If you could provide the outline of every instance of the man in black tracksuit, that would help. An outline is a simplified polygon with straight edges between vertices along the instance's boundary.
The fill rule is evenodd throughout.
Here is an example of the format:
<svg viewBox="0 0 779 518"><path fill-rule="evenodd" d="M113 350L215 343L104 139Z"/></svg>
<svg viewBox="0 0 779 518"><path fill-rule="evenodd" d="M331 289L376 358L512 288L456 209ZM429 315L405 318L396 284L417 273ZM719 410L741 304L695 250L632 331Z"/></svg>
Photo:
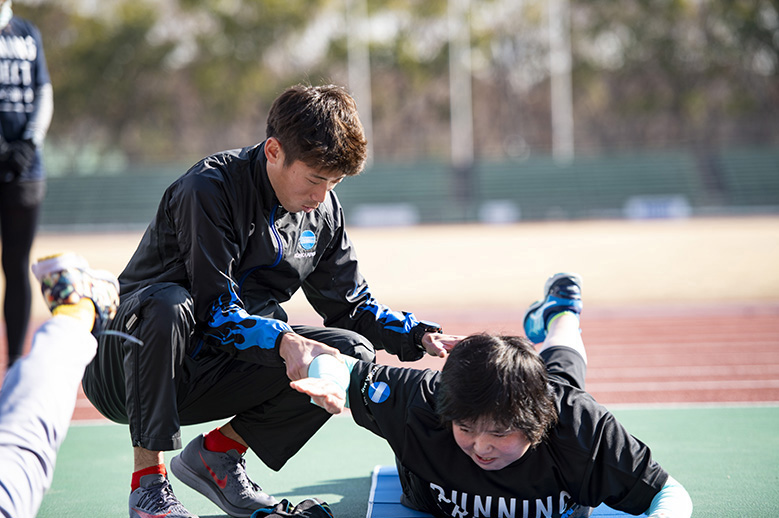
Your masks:
<svg viewBox="0 0 779 518"><path fill-rule="evenodd" d="M233 417L228 424L192 441L170 464L175 476L207 496L231 516L250 516L254 510L276 502L245 476L243 453L250 447L270 468L279 470L327 420L327 412L309 404L307 396L289 390L288 381L305 377L312 357L341 352L371 362L378 347L407 360L416 360L426 353L441 355L456 338L441 334L437 324L420 321L411 313L396 312L376 302L359 270L354 250L344 228L343 211L333 189L344 177L359 173L364 166L366 144L353 100L340 87L296 87L288 89L275 101L268 116L267 140L254 146L218 153L201 160L166 190L157 213L120 278L122 303L112 329L132 336L103 335L97 357L87 369L83 383L88 398L108 419L130 425L135 464L130 501L130 518L168 513L169 517L193 517L173 495L168 482L162 452L181 448L180 425ZM300 287L323 320L325 328L289 325L282 306Z"/></svg>

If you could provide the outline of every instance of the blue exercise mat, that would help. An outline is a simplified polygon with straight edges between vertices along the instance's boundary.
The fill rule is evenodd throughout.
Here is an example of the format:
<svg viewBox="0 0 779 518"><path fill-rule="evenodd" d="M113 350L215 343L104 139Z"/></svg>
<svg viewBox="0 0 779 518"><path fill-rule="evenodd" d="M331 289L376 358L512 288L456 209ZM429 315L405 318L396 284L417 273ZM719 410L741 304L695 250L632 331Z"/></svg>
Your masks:
<svg viewBox="0 0 779 518"><path fill-rule="evenodd" d="M431 518L430 514L414 510L404 506L399 502L402 491L396 466L378 466L374 468L366 518ZM606 518L634 516L611 508L603 504L594 510L590 518Z"/></svg>

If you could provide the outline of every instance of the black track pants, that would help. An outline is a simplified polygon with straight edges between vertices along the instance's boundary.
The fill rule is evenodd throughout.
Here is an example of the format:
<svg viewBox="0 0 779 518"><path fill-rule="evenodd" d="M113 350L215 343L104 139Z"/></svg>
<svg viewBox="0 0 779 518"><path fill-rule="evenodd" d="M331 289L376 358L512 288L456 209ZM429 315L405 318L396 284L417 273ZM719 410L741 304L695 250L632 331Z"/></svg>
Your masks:
<svg viewBox="0 0 779 518"><path fill-rule="evenodd" d="M279 470L328 419L329 413L310 403L309 397L291 389L284 367L259 365L218 348L205 346L192 358L192 353L198 345L191 295L183 288L174 284L163 283L150 286L123 299L112 327L131 334L145 343L140 345L113 335L102 335L96 357L86 370L83 383L85 393L98 410L110 420L130 424L131 444L155 451L181 449L180 426L232 418L232 425L254 452L272 469ZM295 332L338 349L344 353L366 361L375 360L374 348L367 339L356 333L343 329L293 326Z"/></svg>

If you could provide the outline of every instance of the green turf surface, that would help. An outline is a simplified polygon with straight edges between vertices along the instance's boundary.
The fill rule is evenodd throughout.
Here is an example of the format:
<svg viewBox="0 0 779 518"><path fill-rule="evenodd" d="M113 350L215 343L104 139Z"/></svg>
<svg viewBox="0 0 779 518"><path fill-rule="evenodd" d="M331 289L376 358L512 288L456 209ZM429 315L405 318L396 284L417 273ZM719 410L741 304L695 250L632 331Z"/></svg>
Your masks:
<svg viewBox="0 0 779 518"><path fill-rule="evenodd" d="M695 507L693 517L773 517L779 507L779 406L715 407L616 409L614 413L630 432L651 446L656 459L689 490ZM392 453L382 440L355 425L350 418L333 418L279 473L268 470L250 453L246 463L250 476L276 497L296 502L310 496L316 496L330 503L337 517L364 518L366 511L372 471L375 465L393 463ZM52 487L42 504L38 517L126 517L132 459L127 427L114 425L80 425L72 427L61 449ZM204 518L225 516L210 501L190 490L171 475L176 494L189 510ZM202 432L210 430L214 425L184 427L183 438L185 442Z"/></svg>

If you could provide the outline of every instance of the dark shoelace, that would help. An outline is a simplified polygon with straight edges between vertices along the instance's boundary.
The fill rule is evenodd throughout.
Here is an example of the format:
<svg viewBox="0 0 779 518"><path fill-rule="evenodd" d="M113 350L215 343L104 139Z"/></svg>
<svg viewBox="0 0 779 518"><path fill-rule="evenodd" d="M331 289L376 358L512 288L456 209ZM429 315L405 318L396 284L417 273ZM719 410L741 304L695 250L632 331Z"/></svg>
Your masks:
<svg viewBox="0 0 779 518"><path fill-rule="evenodd" d="M145 507L147 503L151 502L155 509L164 510L168 510L172 508L178 508L181 504L176 497L169 482L165 481L159 484L159 492L155 492L147 491L142 497L139 503Z"/></svg>
<svg viewBox="0 0 779 518"><path fill-rule="evenodd" d="M242 486L247 489L250 488L254 490L254 492L261 492L262 488L257 484L251 480L246 472L245 463L245 459L241 458L237 464L234 473L236 477L241 483Z"/></svg>

